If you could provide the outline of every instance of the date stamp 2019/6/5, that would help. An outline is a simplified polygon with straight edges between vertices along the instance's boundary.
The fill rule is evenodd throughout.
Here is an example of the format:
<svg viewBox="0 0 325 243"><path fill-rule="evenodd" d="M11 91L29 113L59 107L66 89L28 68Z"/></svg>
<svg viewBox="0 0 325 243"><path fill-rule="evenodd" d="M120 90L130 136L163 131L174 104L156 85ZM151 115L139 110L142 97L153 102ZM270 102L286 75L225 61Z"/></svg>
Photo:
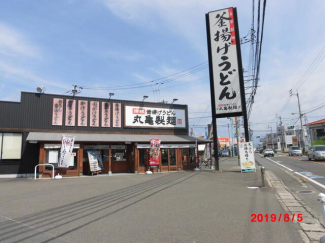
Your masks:
<svg viewBox="0 0 325 243"><path fill-rule="evenodd" d="M280 221L287 222L294 222L295 220L299 222L303 222L303 218L302 214L291 214L293 215L287 214L264 214L266 215L260 214L251 214L251 222L282 222Z"/></svg>

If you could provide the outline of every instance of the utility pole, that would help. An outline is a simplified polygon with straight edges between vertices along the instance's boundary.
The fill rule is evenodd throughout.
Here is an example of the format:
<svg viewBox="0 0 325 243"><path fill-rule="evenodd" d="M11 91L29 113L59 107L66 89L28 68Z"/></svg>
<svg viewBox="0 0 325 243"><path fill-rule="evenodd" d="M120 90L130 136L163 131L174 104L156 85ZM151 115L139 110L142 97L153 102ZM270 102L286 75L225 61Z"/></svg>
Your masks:
<svg viewBox="0 0 325 243"><path fill-rule="evenodd" d="M296 95L298 100L299 116L301 128L301 132L300 135L301 133L302 143L303 145L301 146L304 153L305 151L305 143L303 133L302 118L301 109L299 96L298 89L296 94L295 94L292 92L292 88L289 92L291 97L292 95Z"/></svg>
<svg viewBox="0 0 325 243"><path fill-rule="evenodd" d="M272 126L268 126L268 128L271 128L271 139L272 149L274 149L273 138Z"/></svg>
<svg viewBox="0 0 325 243"><path fill-rule="evenodd" d="M230 125L231 131L230 130L231 134L231 140L232 148L231 146L232 153L232 157L236 156L235 155L234 146L234 138L233 123L233 118L230 118L230 122L231 126Z"/></svg>
<svg viewBox="0 0 325 243"><path fill-rule="evenodd" d="M231 153L230 139L230 125L228 122L228 132L229 146L229 155L232 156ZM230 121L231 121L231 120L230 119Z"/></svg>
<svg viewBox="0 0 325 243"><path fill-rule="evenodd" d="M238 119L236 118L235 117L236 121L236 129L237 143L237 153L238 161L238 165L240 165L239 148L239 138L240 140L239 134L240 132L238 128L239 126Z"/></svg>

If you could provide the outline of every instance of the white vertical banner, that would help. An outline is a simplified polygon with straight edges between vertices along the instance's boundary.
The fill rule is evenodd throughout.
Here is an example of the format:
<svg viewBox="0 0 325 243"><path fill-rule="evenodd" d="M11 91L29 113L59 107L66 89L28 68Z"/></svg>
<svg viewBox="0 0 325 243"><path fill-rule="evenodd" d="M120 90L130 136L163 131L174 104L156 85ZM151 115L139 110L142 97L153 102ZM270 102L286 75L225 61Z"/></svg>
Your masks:
<svg viewBox="0 0 325 243"><path fill-rule="evenodd" d="M253 146L252 142L243 142L239 143L239 151L240 159L241 171L244 172L256 171L255 159Z"/></svg>
<svg viewBox="0 0 325 243"><path fill-rule="evenodd" d="M63 135L62 138L61 148L59 164L58 165L59 168L69 168L70 163L72 156L73 149L75 138L75 136L69 136Z"/></svg>
<svg viewBox="0 0 325 243"><path fill-rule="evenodd" d="M241 93L239 76L243 74L239 70L237 47L241 43L236 43L236 28L239 28L235 25L234 12L234 8L228 8L211 12L208 13L208 33L210 33L210 37L208 41L210 44L210 66L212 66L213 79L215 103L215 114L218 115L242 112L242 106Z"/></svg>

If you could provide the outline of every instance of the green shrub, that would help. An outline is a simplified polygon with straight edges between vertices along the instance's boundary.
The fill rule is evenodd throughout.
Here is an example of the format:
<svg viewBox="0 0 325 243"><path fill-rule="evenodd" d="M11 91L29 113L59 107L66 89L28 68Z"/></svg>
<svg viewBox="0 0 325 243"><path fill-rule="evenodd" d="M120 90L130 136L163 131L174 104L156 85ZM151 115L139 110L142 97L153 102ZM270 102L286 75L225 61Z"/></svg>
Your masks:
<svg viewBox="0 0 325 243"><path fill-rule="evenodd" d="M312 140L311 145L324 145L324 141L322 140L318 140L317 141L313 141Z"/></svg>

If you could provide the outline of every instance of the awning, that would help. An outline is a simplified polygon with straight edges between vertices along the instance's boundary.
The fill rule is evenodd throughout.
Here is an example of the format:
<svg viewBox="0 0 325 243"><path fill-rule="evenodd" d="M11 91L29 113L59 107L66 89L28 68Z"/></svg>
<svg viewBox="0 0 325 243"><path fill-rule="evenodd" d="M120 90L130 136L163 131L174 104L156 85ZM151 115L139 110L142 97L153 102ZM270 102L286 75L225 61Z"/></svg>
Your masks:
<svg viewBox="0 0 325 243"><path fill-rule="evenodd" d="M68 135L75 136L75 142L140 142L138 143L145 142L149 142L151 138L159 139L163 142L170 142L174 143L177 142L181 143L196 142L196 138L191 136L185 135L158 135L136 134L98 134L68 133L56 133L34 132L30 132L27 138L27 141L35 141L39 142L42 141L61 141L63 135ZM201 139L197 139L197 143L209 143L213 141Z"/></svg>

